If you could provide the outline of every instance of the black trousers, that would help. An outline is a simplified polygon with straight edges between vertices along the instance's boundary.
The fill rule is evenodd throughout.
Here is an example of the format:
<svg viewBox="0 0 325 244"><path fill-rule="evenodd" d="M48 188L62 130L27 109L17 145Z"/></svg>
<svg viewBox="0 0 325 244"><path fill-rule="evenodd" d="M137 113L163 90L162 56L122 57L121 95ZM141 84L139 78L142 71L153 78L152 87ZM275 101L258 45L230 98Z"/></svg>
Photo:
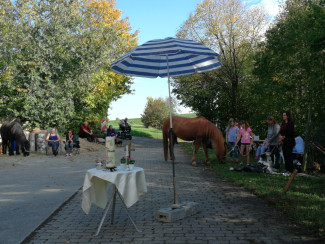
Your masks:
<svg viewBox="0 0 325 244"><path fill-rule="evenodd" d="M280 167L279 161L280 159L280 154L278 146L274 145L269 145L269 146L271 153L271 158L274 163L275 161L274 166L274 168L277 169L281 168Z"/></svg>
<svg viewBox="0 0 325 244"><path fill-rule="evenodd" d="M89 134L85 132L83 132L79 134L79 137L83 138L87 138L88 141L94 141L94 136Z"/></svg>
<svg viewBox="0 0 325 244"><path fill-rule="evenodd" d="M282 147L284 159L285 161L285 167L286 171L288 171L292 173L294 169L293 160L293 158L292 151L295 145L295 139L286 139L283 143Z"/></svg>

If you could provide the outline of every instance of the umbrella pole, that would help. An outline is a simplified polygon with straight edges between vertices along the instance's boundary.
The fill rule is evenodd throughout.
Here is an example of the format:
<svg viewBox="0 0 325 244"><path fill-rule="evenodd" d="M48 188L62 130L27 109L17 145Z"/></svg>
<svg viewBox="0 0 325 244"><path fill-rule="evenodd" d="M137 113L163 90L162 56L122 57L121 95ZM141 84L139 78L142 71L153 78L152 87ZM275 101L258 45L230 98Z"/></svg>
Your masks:
<svg viewBox="0 0 325 244"><path fill-rule="evenodd" d="M170 131L169 129L170 136L171 150L172 160L173 174L173 178L174 196L174 204L178 204L177 192L176 181L175 170L174 149L173 138L172 113L172 103L170 87L170 80L169 71L168 54L166 57L167 63L168 81L169 100L169 108L170 126Z"/></svg>

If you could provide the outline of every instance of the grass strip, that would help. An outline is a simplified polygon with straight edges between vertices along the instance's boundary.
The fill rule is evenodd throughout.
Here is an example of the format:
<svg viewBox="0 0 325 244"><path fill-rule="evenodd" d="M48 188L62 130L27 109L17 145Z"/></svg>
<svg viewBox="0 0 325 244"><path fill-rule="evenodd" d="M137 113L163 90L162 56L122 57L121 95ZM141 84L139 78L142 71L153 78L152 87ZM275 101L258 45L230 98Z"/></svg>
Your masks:
<svg viewBox="0 0 325 244"><path fill-rule="evenodd" d="M226 164L219 164L213 150L209 150L209 158L211 162L211 166L218 174L222 178L232 182L237 185L245 187L258 196L264 199L269 203L275 206L280 212L285 213L288 217L293 218L296 222L309 230L309 231L325 240L325 234L324 230L325 226L325 176L314 178L309 178L300 176L296 176L293 181L288 192L283 194L284 187L288 181L290 177L285 177L281 174L270 174L246 172L238 172L230 170L231 167L238 168L243 167L229 162L229 157ZM189 154L193 154L193 148L192 143L182 142L181 145ZM197 160L204 161L204 154L201 147L197 156Z"/></svg>

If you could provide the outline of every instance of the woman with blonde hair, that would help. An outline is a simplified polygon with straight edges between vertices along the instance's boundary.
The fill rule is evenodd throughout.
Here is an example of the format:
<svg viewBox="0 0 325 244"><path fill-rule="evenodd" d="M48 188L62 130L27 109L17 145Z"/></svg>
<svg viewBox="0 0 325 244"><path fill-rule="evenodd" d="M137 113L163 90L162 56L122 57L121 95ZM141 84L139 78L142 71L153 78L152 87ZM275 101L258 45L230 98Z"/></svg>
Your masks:
<svg viewBox="0 0 325 244"><path fill-rule="evenodd" d="M235 158L237 165L238 163L238 151L236 146L235 148L235 143L239 133L239 129L235 124L234 119L231 118L228 123L228 127L226 129L226 142L228 145L228 149L230 153L229 155L230 157L230 162L233 163L233 153L235 154Z"/></svg>
<svg viewBox="0 0 325 244"><path fill-rule="evenodd" d="M52 128L51 132L47 134L46 141L48 141L48 145L52 147L52 151L55 157L56 155L57 157L58 152L59 142L61 140L59 135L57 133L55 128Z"/></svg>

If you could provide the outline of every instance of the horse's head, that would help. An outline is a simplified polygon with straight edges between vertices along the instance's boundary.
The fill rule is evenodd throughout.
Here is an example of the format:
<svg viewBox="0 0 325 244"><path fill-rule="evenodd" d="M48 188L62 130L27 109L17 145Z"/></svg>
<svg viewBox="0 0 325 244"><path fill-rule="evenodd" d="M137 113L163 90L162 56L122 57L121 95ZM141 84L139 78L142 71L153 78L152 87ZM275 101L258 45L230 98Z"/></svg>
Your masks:
<svg viewBox="0 0 325 244"><path fill-rule="evenodd" d="M226 162L226 158L228 150L227 144L224 139L222 135L222 134L218 128L216 128L215 131L219 131L214 134L213 143L219 163L224 163Z"/></svg>
<svg viewBox="0 0 325 244"><path fill-rule="evenodd" d="M220 157L220 163L225 163L226 161L227 154L228 150L228 147L226 142L224 142L224 148L222 157Z"/></svg>
<svg viewBox="0 0 325 244"><path fill-rule="evenodd" d="M30 144L28 140L27 140L23 142L22 147L22 151L24 156L29 156L30 150Z"/></svg>

